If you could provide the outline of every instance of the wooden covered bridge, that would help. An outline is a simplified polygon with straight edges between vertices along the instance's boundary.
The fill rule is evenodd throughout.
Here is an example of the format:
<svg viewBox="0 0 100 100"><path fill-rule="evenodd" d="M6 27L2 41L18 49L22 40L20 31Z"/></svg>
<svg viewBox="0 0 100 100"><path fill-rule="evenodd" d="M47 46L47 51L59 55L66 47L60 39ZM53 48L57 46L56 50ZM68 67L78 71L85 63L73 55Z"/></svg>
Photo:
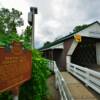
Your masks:
<svg viewBox="0 0 100 100"><path fill-rule="evenodd" d="M53 67L53 71L55 72L56 81L56 85L60 88L59 89L61 95L61 99L64 100L99 100L100 96L99 96L100 94L100 23L97 21L89 25L85 28L78 32L70 34L55 41L39 49L43 52L43 56L51 61L52 65L51 63L50 66ZM85 85L87 86L90 87L91 90L89 91ZM66 87L66 90L64 90L65 88L63 87ZM84 82L85 84L84 86L83 84ZM78 90L77 91L77 92L74 91ZM56 66L57 64L57 68ZM67 90L67 94L66 92ZM85 93L86 91L86 95Z"/></svg>

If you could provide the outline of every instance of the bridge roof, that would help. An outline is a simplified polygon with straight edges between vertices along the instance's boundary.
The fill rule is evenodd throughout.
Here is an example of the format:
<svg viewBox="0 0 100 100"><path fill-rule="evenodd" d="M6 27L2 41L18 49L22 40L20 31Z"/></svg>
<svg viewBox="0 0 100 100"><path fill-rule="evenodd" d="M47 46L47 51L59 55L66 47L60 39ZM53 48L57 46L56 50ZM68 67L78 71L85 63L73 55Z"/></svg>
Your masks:
<svg viewBox="0 0 100 100"><path fill-rule="evenodd" d="M58 44L63 42L68 39L72 38L74 35L83 30L91 26L92 26L92 25L97 23L99 26L100 24L98 21L96 21L90 24L86 27L79 31L75 32L72 33L68 35L56 40L52 42L47 45L44 46L38 49L42 51L43 50L49 49L50 47Z"/></svg>

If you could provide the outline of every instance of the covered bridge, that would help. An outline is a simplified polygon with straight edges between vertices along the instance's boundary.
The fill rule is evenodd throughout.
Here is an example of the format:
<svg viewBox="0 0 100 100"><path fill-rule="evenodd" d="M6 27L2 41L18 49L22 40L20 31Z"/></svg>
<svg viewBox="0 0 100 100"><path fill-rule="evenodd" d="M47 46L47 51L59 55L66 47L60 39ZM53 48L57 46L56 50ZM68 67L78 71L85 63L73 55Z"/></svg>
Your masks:
<svg viewBox="0 0 100 100"><path fill-rule="evenodd" d="M68 68L69 64L70 63L74 63L74 64L89 68L97 71L100 71L100 65L99 67L100 63L100 23L97 21L93 23L87 26L87 27L76 33L73 33L59 39L39 49L43 52L43 56L47 58L48 59L56 61L56 63L59 69L62 70L66 70Z"/></svg>

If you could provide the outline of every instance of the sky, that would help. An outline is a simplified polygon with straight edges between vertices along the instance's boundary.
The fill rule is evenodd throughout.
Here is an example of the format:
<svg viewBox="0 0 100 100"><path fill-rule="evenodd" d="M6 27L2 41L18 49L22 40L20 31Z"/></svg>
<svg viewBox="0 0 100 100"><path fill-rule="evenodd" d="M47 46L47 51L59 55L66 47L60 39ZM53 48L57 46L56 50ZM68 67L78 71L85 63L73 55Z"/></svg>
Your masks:
<svg viewBox="0 0 100 100"><path fill-rule="evenodd" d="M38 13L39 14L35 15L35 47L39 48L40 47L47 41L51 41L51 42L58 38L60 38L64 36L69 34L73 29L75 26L85 24L89 24L95 21L100 21L100 9L99 11L100 4L100 0L8 0L0 0L0 7L5 7L10 9L13 8L18 9L16 10L22 11L23 14L22 17L24 20L24 26L20 28L18 28L18 33L21 34L21 33L25 28L28 25L27 20L28 13L30 10L30 8L31 6L39 8L38 9Z"/></svg>

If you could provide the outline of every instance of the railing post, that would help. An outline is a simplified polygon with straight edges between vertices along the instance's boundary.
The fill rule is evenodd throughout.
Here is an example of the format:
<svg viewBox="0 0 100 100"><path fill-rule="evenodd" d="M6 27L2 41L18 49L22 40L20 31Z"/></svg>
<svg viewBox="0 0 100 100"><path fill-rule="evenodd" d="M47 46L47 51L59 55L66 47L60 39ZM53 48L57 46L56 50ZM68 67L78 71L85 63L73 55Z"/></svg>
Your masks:
<svg viewBox="0 0 100 100"><path fill-rule="evenodd" d="M58 88L58 79L56 73L55 75L55 86L57 90Z"/></svg>
<svg viewBox="0 0 100 100"><path fill-rule="evenodd" d="M89 73L90 72L86 71L86 86L88 86L89 78Z"/></svg>
<svg viewBox="0 0 100 100"><path fill-rule="evenodd" d="M71 55L67 55L66 60L67 64L66 69L67 70L69 71L71 60Z"/></svg>
<svg viewBox="0 0 100 100"><path fill-rule="evenodd" d="M63 100L63 96L61 96L61 100Z"/></svg>
<svg viewBox="0 0 100 100"><path fill-rule="evenodd" d="M96 71L89 69L85 67L83 67L72 63L70 64L71 66L71 71L69 68L69 72L85 83L85 85L90 87L98 93L100 94L100 73Z"/></svg>
<svg viewBox="0 0 100 100"><path fill-rule="evenodd" d="M62 75L56 65L55 61L52 61L53 64L51 65L55 65L54 66L55 80L55 85L56 89L58 89L60 93L61 99L62 100L73 100L70 92L68 88L66 88L66 85ZM68 63L69 65L70 67L70 63ZM70 99L67 98L72 98ZM69 57L70 59L70 56Z"/></svg>
<svg viewBox="0 0 100 100"><path fill-rule="evenodd" d="M74 74L76 74L76 67L74 65Z"/></svg>

